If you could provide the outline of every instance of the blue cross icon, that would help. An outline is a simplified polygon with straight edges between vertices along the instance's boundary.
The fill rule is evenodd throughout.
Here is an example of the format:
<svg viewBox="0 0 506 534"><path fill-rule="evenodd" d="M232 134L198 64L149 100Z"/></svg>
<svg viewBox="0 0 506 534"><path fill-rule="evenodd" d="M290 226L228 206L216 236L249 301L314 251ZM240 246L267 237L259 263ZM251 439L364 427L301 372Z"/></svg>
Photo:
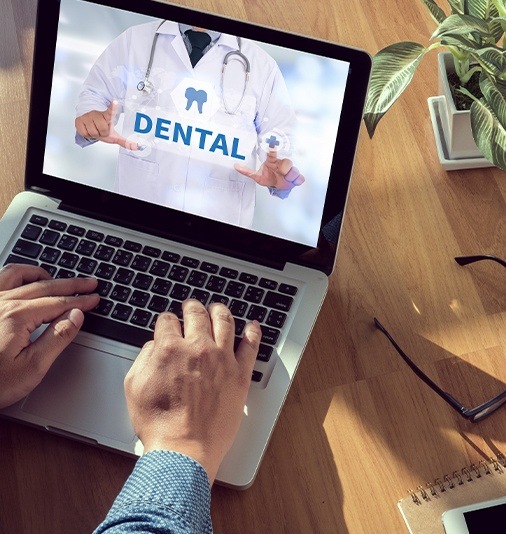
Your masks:
<svg viewBox="0 0 506 534"><path fill-rule="evenodd" d="M272 135L271 134L270 138L265 139L265 142L268 143L269 148L273 149L274 148L280 145L280 142L278 141L276 136Z"/></svg>

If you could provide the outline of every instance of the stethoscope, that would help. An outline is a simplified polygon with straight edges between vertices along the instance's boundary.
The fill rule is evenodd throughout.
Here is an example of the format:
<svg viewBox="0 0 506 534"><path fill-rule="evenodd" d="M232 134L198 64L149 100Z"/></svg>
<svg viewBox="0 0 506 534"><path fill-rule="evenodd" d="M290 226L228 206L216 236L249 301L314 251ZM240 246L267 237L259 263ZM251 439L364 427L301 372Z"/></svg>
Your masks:
<svg viewBox="0 0 506 534"><path fill-rule="evenodd" d="M239 50L233 50L227 53L223 60L221 78L223 106L227 114L233 115L237 113L243 101L249 81L250 69L250 63L247 57L241 52L241 38L237 37ZM236 107L232 111L228 106L225 98L224 81L226 68L231 58L240 61L243 66L245 72L245 76L242 93L240 100ZM154 84L151 82L150 77L157 42L159 35L158 31L165 21L162 21L156 30L153 38L148 65L143 79L137 85L137 90L144 95L149 96L155 89Z"/></svg>

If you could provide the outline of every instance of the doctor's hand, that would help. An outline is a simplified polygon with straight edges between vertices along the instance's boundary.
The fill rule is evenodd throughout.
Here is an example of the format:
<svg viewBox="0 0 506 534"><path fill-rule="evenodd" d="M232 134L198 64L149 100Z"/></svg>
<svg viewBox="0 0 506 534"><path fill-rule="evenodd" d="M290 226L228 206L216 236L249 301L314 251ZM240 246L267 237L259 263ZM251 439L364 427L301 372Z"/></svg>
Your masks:
<svg viewBox="0 0 506 534"><path fill-rule="evenodd" d="M273 187L280 190L289 190L304 183L305 179L304 177L293 164L290 159L278 159L276 150L270 150L267 158L258 171L256 171L244 165L236 164L233 166L238 172L252 179L262 186Z"/></svg>
<svg viewBox="0 0 506 534"><path fill-rule="evenodd" d="M99 302L99 296L95 294L87 294L94 290L97 284L97 279L78 278L55 280L41 267L26 265L10 264L0 270L0 408L8 406L23 398L38 385L58 355L67 347L77 334L83 322L83 312L93 309ZM45 331L34 341L30 342L30 334L44 323L50 323Z"/></svg>
<svg viewBox="0 0 506 534"><path fill-rule="evenodd" d="M98 111L94 110L77 117L75 121L75 126L78 133L83 137L88 139L97 140L106 143L119 145L124 148L130 150L138 150L139 147L137 143L129 141L117 133L115 129L115 117L117 113L118 104L117 101L112 101L106 111Z"/></svg>
<svg viewBox="0 0 506 534"><path fill-rule="evenodd" d="M171 313L162 313L157 319L153 341L146 343L125 378L125 389L128 409L134 429L144 446L144 453L154 450L170 450L186 454L199 462L205 469L212 485L222 460L233 443L243 416L245 402L251 382L252 371L262 335L258 322L247 323L243 337L234 355L234 320L228 308L220 303L212 303L207 310L198 300L190 299L183 302L184 336L178 317Z"/></svg>

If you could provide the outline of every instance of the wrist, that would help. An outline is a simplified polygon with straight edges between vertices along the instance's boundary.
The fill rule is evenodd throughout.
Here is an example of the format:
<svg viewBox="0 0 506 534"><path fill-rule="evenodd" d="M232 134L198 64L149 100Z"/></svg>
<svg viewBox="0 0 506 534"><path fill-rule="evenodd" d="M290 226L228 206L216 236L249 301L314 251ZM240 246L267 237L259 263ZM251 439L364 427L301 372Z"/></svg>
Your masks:
<svg viewBox="0 0 506 534"><path fill-rule="evenodd" d="M192 459L201 465L207 474L211 485L213 484L222 458L215 454L210 454L201 443L192 440L156 439L143 441L144 449L144 454L153 451L159 450L170 451L182 454Z"/></svg>

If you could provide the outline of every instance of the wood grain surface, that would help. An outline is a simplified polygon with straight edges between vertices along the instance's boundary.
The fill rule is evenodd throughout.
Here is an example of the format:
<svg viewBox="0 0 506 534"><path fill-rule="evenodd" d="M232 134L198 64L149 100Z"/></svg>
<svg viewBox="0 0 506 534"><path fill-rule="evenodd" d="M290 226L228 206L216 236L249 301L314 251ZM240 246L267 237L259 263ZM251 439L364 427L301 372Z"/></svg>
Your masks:
<svg viewBox="0 0 506 534"><path fill-rule="evenodd" d="M383 120L372 142L362 131L338 259L326 299L257 478L250 490L239 492L217 486L212 491L212 514L215 533L402 533L407 531L395 504L409 489L476 461L506 451L506 408L479 424L466 423L413 374L374 327L371 319L376 315L417 363L443 388L468 405L477 404L506 389L506 271L490 262L460 268L453 260L454 255L488 253L506 257L506 174L496 169L445 172L438 162L426 99L436 94L436 55L431 53L422 63L410 88ZM134 460L82 445L7 421L0 421L0 532L8 534L87 534L101 521L134 465ZM380 3L357 0L277 0L182 0L180 4L366 49L372 54L393 41L412 40L427 44L434 25L419 0L384 0ZM0 0L0 213L4 211L14 194L22 191L36 0Z"/></svg>

